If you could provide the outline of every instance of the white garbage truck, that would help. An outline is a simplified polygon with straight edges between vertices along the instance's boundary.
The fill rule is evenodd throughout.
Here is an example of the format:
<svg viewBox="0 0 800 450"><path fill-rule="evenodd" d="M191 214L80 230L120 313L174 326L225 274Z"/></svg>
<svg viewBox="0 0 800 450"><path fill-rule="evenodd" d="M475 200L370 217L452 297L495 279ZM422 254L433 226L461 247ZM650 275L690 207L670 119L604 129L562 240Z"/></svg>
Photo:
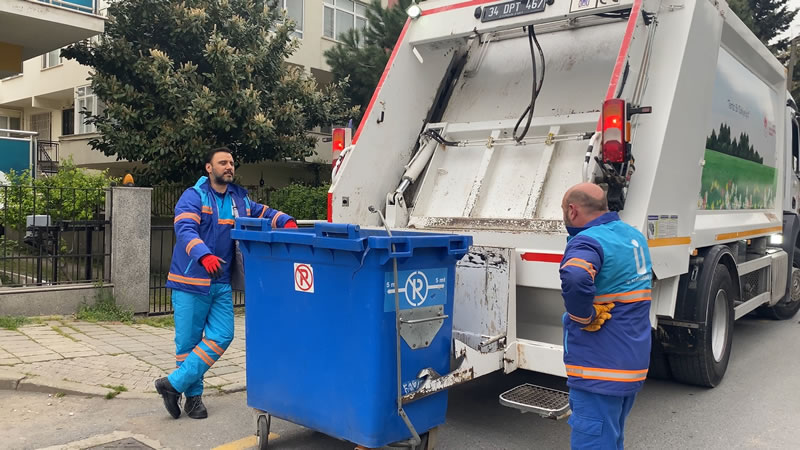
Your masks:
<svg viewBox="0 0 800 450"><path fill-rule="evenodd" d="M474 245L457 267L454 315L453 371L448 374L423 374L405 402L496 371L528 370L565 377L561 318L564 312L558 272L567 237L560 204L567 187L583 181L597 182L607 191L610 207L647 237L653 264L651 319L653 334L650 375L713 388L723 380L731 353L734 321L751 313L788 320L800 309L797 107L787 91L787 71L722 0L430 0L409 9L409 17L357 131L336 158L329 200L329 221L384 226L371 208L382 211L390 228L452 232L473 235ZM504 404L558 419L568 413L565 398L539 386L525 385L500 395Z"/></svg>

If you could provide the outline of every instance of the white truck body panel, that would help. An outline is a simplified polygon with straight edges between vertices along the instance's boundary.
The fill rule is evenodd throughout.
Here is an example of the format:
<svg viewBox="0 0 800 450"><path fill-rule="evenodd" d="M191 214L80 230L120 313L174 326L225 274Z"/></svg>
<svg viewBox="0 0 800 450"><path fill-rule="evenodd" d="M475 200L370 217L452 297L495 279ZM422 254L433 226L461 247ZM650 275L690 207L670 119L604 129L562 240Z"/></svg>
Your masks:
<svg viewBox="0 0 800 450"><path fill-rule="evenodd" d="M437 146L423 175L406 194L409 228L471 234L476 251L458 264L454 337L476 351L504 351L503 370L527 369L563 376L561 318L564 312L557 269L567 241L560 206L565 189L583 180L583 165L590 135L596 131L603 101L609 97L638 98L640 106L652 106L652 113L632 117L630 147L636 163L621 218L647 235L655 278L650 319L655 326L658 316L674 317L680 275L687 273L690 257L694 249L781 232L785 192L792 185L786 178L787 111L785 105L786 71L723 2L635 0L554 2L542 12L487 22L475 18L475 9L502 3L444 0L421 3L422 16L407 23L329 194L333 221L380 227L379 217L367 211L370 206L380 209L398 186L423 129L440 128L447 140L466 142L465 146ZM724 94L739 96L729 101L746 106L757 125L763 114L769 138L750 140L775 174L774 188L759 207L707 211L700 202L707 140L712 129L719 130ZM521 27L533 24L546 59L546 73L527 138L519 144L510 140L515 123L530 100L532 73L528 40ZM446 88L449 73L456 73L451 93L436 106L437 94ZM631 20L595 15L633 9ZM733 127L753 135L756 127L744 119ZM642 10L654 16L658 27L647 26ZM504 339L482 348L482 343L502 335ZM719 82L734 80L720 91ZM597 164L590 163L590 173L597 173Z"/></svg>

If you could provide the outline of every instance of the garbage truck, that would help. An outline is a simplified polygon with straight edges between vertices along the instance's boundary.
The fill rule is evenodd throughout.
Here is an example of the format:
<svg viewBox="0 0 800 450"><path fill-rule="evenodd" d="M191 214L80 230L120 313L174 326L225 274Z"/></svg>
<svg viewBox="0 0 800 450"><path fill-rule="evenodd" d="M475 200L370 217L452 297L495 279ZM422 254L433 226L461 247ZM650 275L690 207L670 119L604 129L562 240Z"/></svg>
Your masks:
<svg viewBox="0 0 800 450"><path fill-rule="evenodd" d="M333 181L328 195L329 221L383 227L376 207L392 229L458 233L473 236L473 245L457 265L453 326L452 371L446 374L421 373L403 399L407 402L499 370L508 373L520 369L565 377L559 268L567 237L560 205L567 188L579 182L597 182L607 193L610 208L647 237L652 260L651 324L654 338L649 375L712 388L722 382L731 354L734 321L752 313L776 319L790 319L800 309L799 194L797 106L787 91L787 71L723 1L715 0L430 0L408 9L409 17L357 130L349 142L336 142ZM501 393L501 404L559 419L569 413L565 394L529 384ZM407 301L424 302L427 285L406 290Z"/></svg>

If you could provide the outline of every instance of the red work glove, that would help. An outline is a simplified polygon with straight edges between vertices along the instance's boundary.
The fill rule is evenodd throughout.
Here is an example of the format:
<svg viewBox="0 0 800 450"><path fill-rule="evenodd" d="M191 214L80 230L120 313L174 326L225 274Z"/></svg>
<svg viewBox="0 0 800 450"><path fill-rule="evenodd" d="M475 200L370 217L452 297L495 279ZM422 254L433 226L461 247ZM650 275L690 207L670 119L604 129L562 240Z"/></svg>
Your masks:
<svg viewBox="0 0 800 450"><path fill-rule="evenodd" d="M221 265L225 261L211 254L208 254L200 258L199 262L205 269L212 278L218 278L222 274Z"/></svg>
<svg viewBox="0 0 800 450"><path fill-rule="evenodd" d="M283 228L288 229L294 229L299 228L294 220L290 220L285 224Z"/></svg>

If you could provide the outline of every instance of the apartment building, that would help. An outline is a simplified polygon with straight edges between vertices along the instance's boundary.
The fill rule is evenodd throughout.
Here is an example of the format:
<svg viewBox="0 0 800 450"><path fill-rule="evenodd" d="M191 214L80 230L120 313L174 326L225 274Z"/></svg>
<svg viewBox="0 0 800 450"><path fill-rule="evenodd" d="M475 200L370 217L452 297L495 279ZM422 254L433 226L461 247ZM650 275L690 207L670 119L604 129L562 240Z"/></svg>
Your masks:
<svg viewBox="0 0 800 450"><path fill-rule="evenodd" d="M12 128L37 132L39 137L39 167L52 171L55 165L47 161L57 161L70 157L79 166L92 169L109 169L112 174L119 175L133 169L133 164L110 157L91 149L87 142L97 135L92 125L84 124L79 112L84 108L95 113L102 107L89 86L89 68L59 57L59 50L55 49L25 60L20 74L0 80L0 129L5 124ZM350 0L280 0L288 15L297 23L295 37L301 44L298 50L289 58L288 63L301 67L316 78L322 86L333 79L324 57L324 51L335 45L337 37L351 28L366 26L366 3ZM245 184L258 183L263 177L269 185L280 186L292 180L316 181L319 174L316 169L308 164L296 162L271 162L260 164L243 165L236 174ZM324 140L330 136L330 129L309 130L320 139L315 153L307 162L330 163L331 154L330 143ZM68 0L91 3L102 0Z"/></svg>
<svg viewBox="0 0 800 450"><path fill-rule="evenodd" d="M40 61L40 56L73 42L79 41L104 32L105 19L99 14L97 0L1 0L0 5L0 78L4 78L3 84L14 84L14 80L22 81L31 61ZM44 105L52 105L49 97L50 91L37 89L26 81L17 85L29 86L30 90L18 98L0 83L0 97L10 101L0 100L0 130L31 130L29 119L35 111L43 109ZM37 156L32 133L12 133L0 131L0 172L28 167Z"/></svg>

